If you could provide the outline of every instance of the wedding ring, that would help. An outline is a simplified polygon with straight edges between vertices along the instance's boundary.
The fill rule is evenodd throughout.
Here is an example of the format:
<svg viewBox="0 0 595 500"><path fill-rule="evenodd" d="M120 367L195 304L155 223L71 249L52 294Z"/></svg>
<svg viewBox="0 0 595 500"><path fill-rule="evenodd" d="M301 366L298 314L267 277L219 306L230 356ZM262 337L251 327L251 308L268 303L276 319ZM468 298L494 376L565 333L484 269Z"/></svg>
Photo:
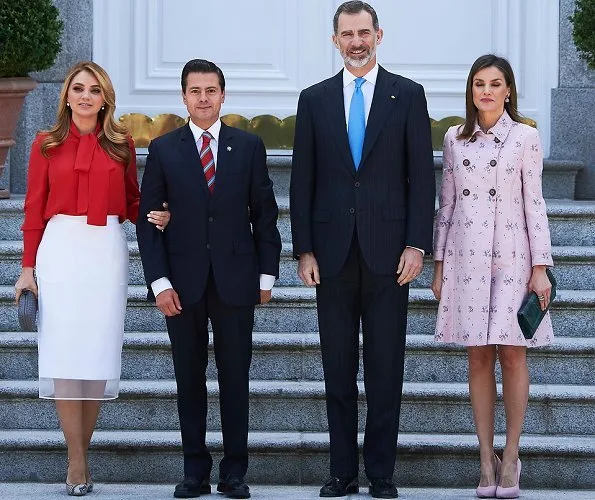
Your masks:
<svg viewBox="0 0 595 500"><path fill-rule="evenodd" d="M539 301L543 301L545 300L545 296L543 295L539 295L538 298Z"/></svg>

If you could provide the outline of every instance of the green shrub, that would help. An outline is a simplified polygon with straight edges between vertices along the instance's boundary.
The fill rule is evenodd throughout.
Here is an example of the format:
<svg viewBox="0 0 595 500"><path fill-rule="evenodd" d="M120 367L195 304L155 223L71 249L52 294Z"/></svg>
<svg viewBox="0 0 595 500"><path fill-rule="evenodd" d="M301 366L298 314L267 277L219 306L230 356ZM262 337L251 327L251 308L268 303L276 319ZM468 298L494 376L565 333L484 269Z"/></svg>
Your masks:
<svg viewBox="0 0 595 500"><path fill-rule="evenodd" d="M576 0L574 15L569 18L573 24L573 39L581 58L585 60L591 69L595 69L595 0Z"/></svg>
<svg viewBox="0 0 595 500"><path fill-rule="evenodd" d="M52 66L61 48L61 36L63 28L63 23L59 17L59 11L53 4L51 0L0 0L0 77L14 77L27 76L29 72L43 70Z"/></svg>

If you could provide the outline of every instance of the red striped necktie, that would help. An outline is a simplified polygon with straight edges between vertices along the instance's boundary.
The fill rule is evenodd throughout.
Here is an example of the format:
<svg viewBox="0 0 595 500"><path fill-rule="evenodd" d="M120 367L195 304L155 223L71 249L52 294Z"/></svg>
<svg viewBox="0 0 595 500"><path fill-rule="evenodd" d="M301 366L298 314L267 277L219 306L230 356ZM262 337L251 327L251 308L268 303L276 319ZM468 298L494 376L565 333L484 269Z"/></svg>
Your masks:
<svg viewBox="0 0 595 500"><path fill-rule="evenodd" d="M209 144L213 137L209 132L205 131L202 135L202 145L199 152L202 166L209 191L212 194L214 190L215 180L215 166L213 154Z"/></svg>

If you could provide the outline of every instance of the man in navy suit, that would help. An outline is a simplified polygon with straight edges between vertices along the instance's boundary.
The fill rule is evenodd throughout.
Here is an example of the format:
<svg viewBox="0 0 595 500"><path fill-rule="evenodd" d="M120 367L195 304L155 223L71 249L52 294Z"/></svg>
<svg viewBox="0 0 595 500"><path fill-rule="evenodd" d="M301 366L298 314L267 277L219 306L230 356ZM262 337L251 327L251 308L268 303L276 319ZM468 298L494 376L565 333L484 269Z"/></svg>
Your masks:
<svg viewBox="0 0 595 500"><path fill-rule="evenodd" d="M330 478L319 492L322 497L342 496L358 491L358 420L357 413L360 319L363 329L363 356L367 411L363 452L365 472L370 482L369 493L378 498L396 498L398 493L393 481L403 377L409 282L421 273L424 253L431 251L435 190L430 124L423 87L415 82L388 72L376 63L376 48L383 36L375 10L365 2L349 1L338 7L334 19L332 40L344 59L345 68L335 76L304 90L300 96L297 113L290 194L293 252L299 260L298 274L306 285L316 287L320 339L325 380L330 441Z"/></svg>
<svg viewBox="0 0 595 500"><path fill-rule="evenodd" d="M178 394L178 407L184 456L184 481L175 487L174 497L190 498L211 492L209 482L212 460L205 443L207 410L206 371L208 356L208 319L212 326L218 378L224 453L219 469L218 491L231 498L247 498L251 496L244 479L248 464L248 388L255 304L265 304L271 299L271 289L279 272L281 239L276 225L278 210L267 168L265 146L259 137L223 124L220 119L220 110L225 97L225 80L222 71L212 62L196 59L188 62L182 70L182 97L190 115L189 124L151 141L142 184L140 207L159 207L163 200L168 200L172 221L163 233L151 231L151 225L144 219L137 222L137 235L146 281L159 309L165 316L171 344Z"/></svg>

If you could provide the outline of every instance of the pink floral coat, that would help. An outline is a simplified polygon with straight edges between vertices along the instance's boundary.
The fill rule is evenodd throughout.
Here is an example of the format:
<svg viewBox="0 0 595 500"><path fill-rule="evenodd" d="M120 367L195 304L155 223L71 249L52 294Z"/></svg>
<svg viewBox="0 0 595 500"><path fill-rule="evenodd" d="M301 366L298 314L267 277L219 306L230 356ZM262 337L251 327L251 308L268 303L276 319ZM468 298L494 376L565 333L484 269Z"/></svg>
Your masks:
<svg viewBox="0 0 595 500"><path fill-rule="evenodd" d="M539 346L553 342L553 332L548 312L531 341L525 340L517 321L517 312L527 292L533 265L552 265L550 236L545 204L542 194L542 150L537 130L527 125L514 122L505 111L498 122L485 135L477 126L470 140L456 140L458 127L451 127L445 134L443 156L443 174L434 237L434 259L443 262L443 281L435 334L435 340L470 346L492 344Z"/></svg>

